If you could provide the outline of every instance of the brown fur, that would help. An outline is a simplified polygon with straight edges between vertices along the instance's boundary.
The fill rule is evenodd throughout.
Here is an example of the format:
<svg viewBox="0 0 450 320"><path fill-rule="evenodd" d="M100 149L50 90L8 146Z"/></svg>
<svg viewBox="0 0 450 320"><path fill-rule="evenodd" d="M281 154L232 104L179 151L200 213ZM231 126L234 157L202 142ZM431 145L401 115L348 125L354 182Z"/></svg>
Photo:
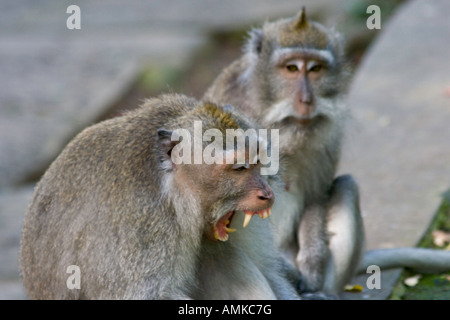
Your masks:
<svg viewBox="0 0 450 320"><path fill-rule="evenodd" d="M70 142L48 169L37 185L26 216L23 231L20 262L24 288L31 299L190 299L194 298L239 299L298 299L295 289L284 276L284 265L274 248L270 226L268 220L252 221L247 229L235 231L226 242L214 240L212 228L227 212L244 206L248 210L264 209L273 202L272 198L257 198L258 190L265 190L269 188L256 167L242 172L234 172L229 165L202 165L174 164L169 155L174 145L168 134L178 128L192 128L194 121L202 121L204 129L213 128L247 127L246 121L235 113L209 103L201 103L181 95L167 95L144 102L142 107L123 116L102 122L86 129ZM70 264L80 267L81 282L80 289L68 289L66 282L70 275L65 272ZM210 284L221 283L220 290ZM239 225L238 216L232 222Z"/></svg>

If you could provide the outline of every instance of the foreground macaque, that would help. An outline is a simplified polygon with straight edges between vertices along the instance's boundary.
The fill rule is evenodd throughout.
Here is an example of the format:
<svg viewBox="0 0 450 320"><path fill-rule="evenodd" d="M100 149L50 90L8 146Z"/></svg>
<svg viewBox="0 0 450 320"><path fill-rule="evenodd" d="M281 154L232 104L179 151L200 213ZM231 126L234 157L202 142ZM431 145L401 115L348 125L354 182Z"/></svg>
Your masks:
<svg viewBox="0 0 450 320"><path fill-rule="evenodd" d="M250 153L248 148L216 148L214 157L225 160L220 164L215 163L187 164L182 161L192 149L187 149L186 133L192 134L194 121L201 121L203 133L209 130L225 133L227 129L248 129L251 125L228 108L222 108L210 103L201 103L181 95L166 95L159 98L148 100L140 109L87 128L72 141L52 164L36 187L24 224L21 254L21 267L24 286L30 298L41 299L299 299L295 289L285 276L286 267L275 250L268 219L275 196L265 177L260 175L261 163L248 161ZM69 287L67 268L73 265L79 268L80 284L78 289ZM248 156L246 163L235 163L242 153ZM208 144L205 138L199 145L203 148Z"/></svg>
<svg viewBox="0 0 450 320"><path fill-rule="evenodd" d="M205 94L204 99L223 104L229 103L242 110L258 122L262 128L280 128L280 153L286 161L286 169L283 176L287 189L280 197L275 206L273 219L277 229L276 238L279 246L302 273L302 291L307 292L323 290L335 294L340 291L356 270L363 246L364 234L359 208L357 185L350 176L344 176L334 181L340 153L347 110L342 100L348 80L348 73L345 68L343 46L340 36L318 24L307 19L304 10L294 18L265 23L261 29L255 29L251 32L244 55L223 71Z"/></svg>

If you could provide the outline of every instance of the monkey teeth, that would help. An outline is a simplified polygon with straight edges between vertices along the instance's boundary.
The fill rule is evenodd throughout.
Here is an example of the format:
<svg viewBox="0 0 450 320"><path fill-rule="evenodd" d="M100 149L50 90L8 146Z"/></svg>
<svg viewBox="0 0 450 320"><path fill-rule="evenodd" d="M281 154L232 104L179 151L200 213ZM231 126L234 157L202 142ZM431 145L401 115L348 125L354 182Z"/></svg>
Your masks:
<svg viewBox="0 0 450 320"><path fill-rule="evenodd" d="M229 240L228 239L228 234L221 235L217 229L215 230L214 231L214 236L216 240L225 241Z"/></svg>
<svg viewBox="0 0 450 320"><path fill-rule="evenodd" d="M267 208L269 209L264 210L260 213L258 214L261 219L265 219L269 217L270 217L271 213L271 208Z"/></svg>
<svg viewBox="0 0 450 320"><path fill-rule="evenodd" d="M214 238L217 240L223 241L227 241L228 239L228 233L231 233L236 231L236 229L232 228L229 227L230 221L231 218L234 213L235 212L231 212L226 215L214 226L213 230L214 234Z"/></svg>
<svg viewBox="0 0 450 320"><path fill-rule="evenodd" d="M216 240L225 241L229 240L228 239L228 233L231 233L236 231L237 230L233 228L223 227L222 231L219 231L220 230L215 227L214 230L214 236Z"/></svg>
<svg viewBox="0 0 450 320"><path fill-rule="evenodd" d="M236 231L236 229L227 227L229 225L230 221L231 220L227 220L225 223L225 225L224 229L227 233L231 233Z"/></svg>
<svg viewBox="0 0 450 320"><path fill-rule="evenodd" d="M229 237L228 234L236 231L236 229L229 227L234 212L230 212L221 218L213 228L213 232L215 240L223 241L227 241ZM242 211L245 213L243 227L245 228L249 224L251 219L254 215L258 215L262 219L268 218L271 214L271 208L258 211Z"/></svg>
<svg viewBox="0 0 450 320"><path fill-rule="evenodd" d="M244 228L248 225L253 215L253 213L249 213L245 212L245 215L243 225Z"/></svg>
<svg viewBox="0 0 450 320"><path fill-rule="evenodd" d="M251 219L254 215L258 215L261 219L265 219L269 217L271 214L271 208L269 208L264 210L258 211L244 211L245 215L243 225L244 228L249 224Z"/></svg>
<svg viewBox="0 0 450 320"><path fill-rule="evenodd" d="M228 233L231 233L236 231L236 229L232 228L225 227L225 231Z"/></svg>

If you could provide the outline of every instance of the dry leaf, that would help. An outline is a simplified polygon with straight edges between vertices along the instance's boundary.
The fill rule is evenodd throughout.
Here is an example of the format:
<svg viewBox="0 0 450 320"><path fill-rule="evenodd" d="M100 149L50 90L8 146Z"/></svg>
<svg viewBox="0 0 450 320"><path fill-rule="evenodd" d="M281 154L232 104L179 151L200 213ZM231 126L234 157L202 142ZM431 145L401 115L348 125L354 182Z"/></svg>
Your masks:
<svg viewBox="0 0 450 320"><path fill-rule="evenodd" d="M436 230L432 232L433 242L436 246L442 247L445 246L446 243L450 243L450 234L449 232L445 232L441 230Z"/></svg>
<svg viewBox="0 0 450 320"><path fill-rule="evenodd" d="M359 292L363 291L363 287L360 285L346 285L344 289L345 291L350 292Z"/></svg>
<svg viewBox="0 0 450 320"><path fill-rule="evenodd" d="M417 275L410 277L409 277L404 280L404 282L407 286L412 287L416 286L418 284L419 280L422 276L421 274L417 274Z"/></svg>

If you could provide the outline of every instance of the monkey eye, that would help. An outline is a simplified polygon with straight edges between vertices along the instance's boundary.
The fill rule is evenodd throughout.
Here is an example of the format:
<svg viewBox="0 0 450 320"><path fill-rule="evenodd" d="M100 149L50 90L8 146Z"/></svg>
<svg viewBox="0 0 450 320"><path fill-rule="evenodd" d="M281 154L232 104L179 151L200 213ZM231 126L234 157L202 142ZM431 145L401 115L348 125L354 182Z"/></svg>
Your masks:
<svg viewBox="0 0 450 320"><path fill-rule="evenodd" d="M310 72L318 72L322 70L323 66L321 64L317 64L315 65L314 65L311 67L309 69Z"/></svg>
<svg viewBox="0 0 450 320"><path fill-rule="evenodd" d="M296 72L298 71L298 67L294 64L290 64L286 66L286 69L290 72Z"/></svg>
<svg viewBox="0 0 450 320"><path fill-rule="evenodd" d="M236 171L243 171L249 168L249 165L247 164L234 164L232 167L233 170Z"/></svg>

